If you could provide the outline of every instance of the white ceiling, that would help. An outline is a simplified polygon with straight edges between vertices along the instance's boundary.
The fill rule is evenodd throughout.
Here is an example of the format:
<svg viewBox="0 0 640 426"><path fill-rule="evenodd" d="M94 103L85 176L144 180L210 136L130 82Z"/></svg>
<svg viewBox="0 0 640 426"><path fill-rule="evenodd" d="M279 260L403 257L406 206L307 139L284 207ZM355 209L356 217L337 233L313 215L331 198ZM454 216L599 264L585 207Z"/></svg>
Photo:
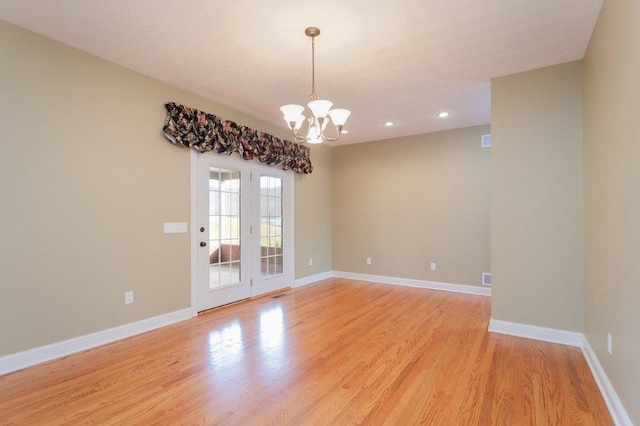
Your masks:
<svg viewBox="0 0 640 426"><path fill-rule="evenodd" d="M350 109L352 114L346 126L350 133L342 137L338 144L362 142L490 123L490 78L583 58L603 0L325 0L321 2L306 0L193 0L182 2L160 0L0 0L0 19L23 27L285 128L279 107L288 103L305 104L310 91L311 63L311 42L303 33L306 26L318 26L322 33L316 40L316 90L320 98L332 100L335 106ZM444 110L451 112L449 119L438 119L435 114ZM381 124L392 119L398 125L387 128Z"/></svg>

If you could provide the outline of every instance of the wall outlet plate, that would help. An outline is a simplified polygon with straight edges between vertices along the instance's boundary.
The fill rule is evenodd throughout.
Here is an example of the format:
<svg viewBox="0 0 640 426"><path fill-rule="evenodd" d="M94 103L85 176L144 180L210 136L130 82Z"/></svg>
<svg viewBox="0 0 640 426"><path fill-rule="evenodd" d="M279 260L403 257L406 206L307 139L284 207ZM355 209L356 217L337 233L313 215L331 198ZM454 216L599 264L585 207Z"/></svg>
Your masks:
<svg viewBox="0 0 640 426"><path fill-rule="evenodd" d="M367 265L371 265L372 263L372 262L371 258L367 257L366 259L366 263Z"/></svg>
<svg viewBox="0 0 640 426"><path fill-rule="evenodd" d="M134 302L134 298L133 293L132 291L127 291L129 292L125 292L125 304L130 304Z"/></svg>
<svg viewBox="0 0 640 426"><path fill-rule="evenodd" d="M435 262L431 262L430 265L430 270L435 271L437 267L436 263Z"/></svg>

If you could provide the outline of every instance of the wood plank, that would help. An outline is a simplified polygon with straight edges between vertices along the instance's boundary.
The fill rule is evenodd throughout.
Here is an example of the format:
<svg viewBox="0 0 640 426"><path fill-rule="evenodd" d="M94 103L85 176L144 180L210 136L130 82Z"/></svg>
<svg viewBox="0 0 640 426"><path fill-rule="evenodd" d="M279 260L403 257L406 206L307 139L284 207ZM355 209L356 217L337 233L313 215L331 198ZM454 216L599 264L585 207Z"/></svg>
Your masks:
<svg viewBox="0 0 640 426"><path fill-rule="evenodd" d="M194 319L0 377L0 424L215 424L600 424L614 424L579 348L487 333L491 299L483 297L341 279L332 279L288 291L278 299L267 297L210 311Z"/></svg>

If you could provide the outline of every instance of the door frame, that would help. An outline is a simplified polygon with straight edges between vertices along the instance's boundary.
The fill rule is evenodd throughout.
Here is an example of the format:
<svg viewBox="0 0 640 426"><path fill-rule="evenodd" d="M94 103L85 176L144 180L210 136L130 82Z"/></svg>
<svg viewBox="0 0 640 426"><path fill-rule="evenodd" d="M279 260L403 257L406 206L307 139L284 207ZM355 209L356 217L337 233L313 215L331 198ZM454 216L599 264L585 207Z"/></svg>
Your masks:
<svg viewBox="0 0 640 426"><path fill-rule="evenodd" d="M217 155L224 161L224 157L230 158L227 155L221 155L214 153L206 153L200 154L193 150L190 150L190 277L191 287L190 310L192 316L198 316L198 245L199 240L198 227L198 161L199 155ZM284 253L283 262L287 262L291 265L290 282L288 287L293 287L295 276L295 248L294 244L295 220L294 199L295 177L291 175L290 192L289 199L284 201L287 205L282 207L290 212L291 218L291 231L287 234L283 235L283 246L286 245L291 248L288 253ZM251 298L256 297L274 290L267 291L260 293L255 287L251 287ZM235 161L245 161L235 156L229 159ZM268 168L269 166L258 163L252 163L262 167Z"/></svg>

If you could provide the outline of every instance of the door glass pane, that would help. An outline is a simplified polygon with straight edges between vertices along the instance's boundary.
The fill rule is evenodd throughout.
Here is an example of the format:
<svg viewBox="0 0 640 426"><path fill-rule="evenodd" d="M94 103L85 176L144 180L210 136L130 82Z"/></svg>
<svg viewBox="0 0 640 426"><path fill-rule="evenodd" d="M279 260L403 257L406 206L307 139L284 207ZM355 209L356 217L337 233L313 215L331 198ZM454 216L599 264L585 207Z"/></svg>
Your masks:
<svg viewBox="0 0 640 426"><path fill-rule="evenodd" d="M261 196L260 207L260 212L261 218L265 218L265 219L268 223L268 219L269 211L268 213L269 201L269 197L265 196Z"/></svg>
<svg viewBox="0 0 640 426"><path fill-rule="evenodd" d="M264 277L268 276L268 257L261 257L261 276Z"/></svg>
<svg viewBox="0 0 640 426"><path fill-rule="evenodd" d="M209 193L209 236L210 260L209 289L236 284L240 282L240 252L241 248L240 239L241 210L240 199L240 181L241 175L239 171L230 170L219 168L210 168Z"/></svg>
<svg viewBox="0 0 640 426"><path fill-rule="evenodd" d="M261 176L260 181L260 236L261 248L260 252L261 260L261 276L264 278L282 274L282 233L283 213L282 179L277 177Z"/></svg>
<svg viewBox="0 0 640 426"><path fill-rule="evenodd" d="M282 274L283 270L283 257L282 255L278 255L274 257L275 261L275 265L274 263L276 273L281 274Z"/></svg>

